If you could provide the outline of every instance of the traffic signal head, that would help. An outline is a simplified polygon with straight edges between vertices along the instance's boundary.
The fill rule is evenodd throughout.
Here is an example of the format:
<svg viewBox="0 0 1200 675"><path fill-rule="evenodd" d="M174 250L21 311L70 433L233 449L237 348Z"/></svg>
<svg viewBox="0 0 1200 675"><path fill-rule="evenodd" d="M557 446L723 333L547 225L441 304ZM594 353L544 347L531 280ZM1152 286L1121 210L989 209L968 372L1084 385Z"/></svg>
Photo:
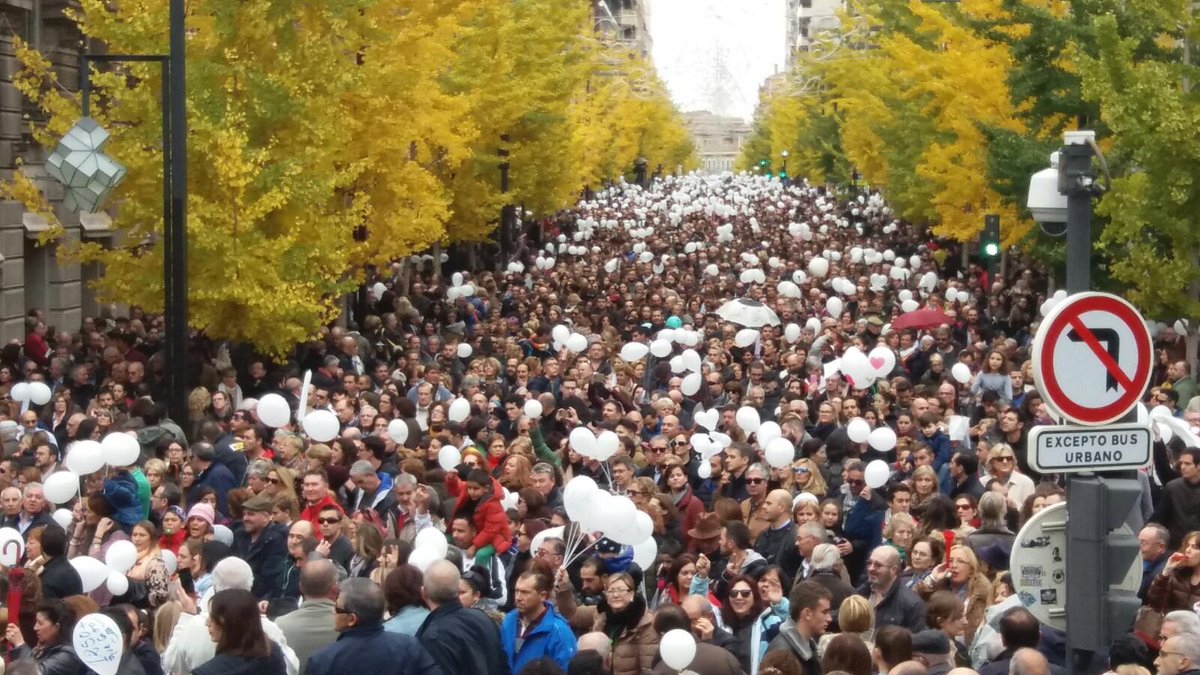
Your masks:
<svg viewBox="0 0 1200 675"><path fill-rule="evenodd" d="M980 237L981 251L984 257L989 258L994 258L1000 255L1000 240L999 231L1000 219L998 215L990 214L985 217L984 230Z"/></svg>

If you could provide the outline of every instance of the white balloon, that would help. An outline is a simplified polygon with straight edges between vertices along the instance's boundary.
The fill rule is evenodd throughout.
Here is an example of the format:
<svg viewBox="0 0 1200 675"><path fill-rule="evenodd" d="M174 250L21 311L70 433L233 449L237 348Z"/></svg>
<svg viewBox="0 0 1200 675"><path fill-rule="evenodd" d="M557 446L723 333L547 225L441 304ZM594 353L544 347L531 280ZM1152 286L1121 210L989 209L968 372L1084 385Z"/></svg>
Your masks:
<svg viewBox="0 0 1200 675"><path fill-rule="evenodd" d="M407 440L409 432L409 428L403 419L397 418L388 423L387 432L392 441L399 445L405 444Z"/></svg>
<svg viewBox="0 0 1200 675"><path fill-rule="evenodd" d="M426 527L418 533L413 542L414 550L427 549L434 551L438 557L442 557L446 555L448 551L448 541L444 533L439 530L435 527Z"/></svg>
<svg viewBox="0 0 1200 675"><path fill-rule="evenodd" d="M596 451L596 437L590 430L583 426L579 426L572 430L569 435L569 442L572 449L577 453L586 457L593 457Z"/></svg>
<svg viewBox="0 0 1200 675"><path fill-rule="evenodd" d="M886 377L890 374L895 367L896 363L896 355L890 348L881 345L872 350L868 355L869 363L876 376L881 378Z"/></svg>
<svg viewBox="0 0 1200 675"><path fill-rule="evenodd" d="M106 581L109 571L104 563L90 556L81 556L68 560L81 578L83 592L88 594Z"/></svg>
<svg viewBox="0 0 1200 675"><path fill-rule="evenodd" d="M136 548L131 541L124 540L112 542L105 552L105 564L112 570L124 574L137 562L137 552Z"/></svg>
<svg viewBox="0 0 1200 675"><path fill-rule="evenodd" d="M829 261L822 257L815 257L809 262L808 271L810 275L816 278L822 278L826 276L829 270Z"/></svg>
<svg viewBox="0 0 1200 675"><path fill-rule="evenodd" d="M639 510L635 513L632 529L632 535L630 538L636 541L644 541L645 539L652 538L653 532L653 522L648 513Z"/></svg>
<svg viewBox="0 0 1200 675"><path fill-rule="evenodd" d="M530 551L537 551L546 539L556 539L565 540L565 527L561 526L544 529L532 538L530 546Z"/></svg>
<svg viewBox="0 0 1200 675"><path fill-rule="evenodd" d="M470 402L464 398L460 397L453 400L449 406L447 416L450 421L455 422L462 422L468 418L471 410Z"/></svg>
<svg viewBox="0 0 1200 675"><path fill-rule="evenodd" d="M863 387L866 380L873 377L873 370L867 355L854 346L847 348L840 361L840 371L853 380L856 387Z"/></svg>
<svg viewBox="0 0 1200 675"><path fill-rule="evenodd" d="M93 613L80 618L75 625L71 637L71 642L78 657L90 670L98 675L115 675L119 668L121 659L125 649L124 643L120 629L113 619L103 614ZM94 585L97 587L108 579L108 574Z"/></svg>
<svg viewBox="0 0 1200 675"><path fill-rule="evenodd" d="M720 414L717 410L713 409L697 413L693 415L693 420L697 426L710 431L714 430L719 422Z"/></svg>
<svg viewBox="0 0 1200 675"><path fill-rule="evenodd" d="M608 430L604 430L597 435L595 443L595 451L594 458L600 461L606 461L616 454L620 447L620 438L615 432Z"/></svg>
<svg viewBox="0 0 1200 675"><path fill-rule="evenodd" d="M523 406L523 412L525 416L535 419L540 418L544 412L543 407L539 400L535 399L529 399Z"/></svg>
<svg viewBox="0 0 1200 675"><path fill-rule="evenodd" d="M30 383L29 388L30 399L33 404L38 405L44 405L50 401L52 393L48 385L43 382L37 381Z"/></svg>
<svg viewBox="0 0 1200 675"><path fill-rule="evenodd" d="M594 496L599 490L594 480L586 476L576 476L567 483L563 490L563 503L570 518L574 521L582 521L590 516Z"/></svg>
<svg viewBox="0 0 1200 675"><path fill-rule="evenodd" d="M408 564L413 566L423 573L432 563L445 558L444 554L439 555L437 552L431 549L426 548L424 549L415 549L410 555L408 559Z"/></svg>
<svg viewBox="0 0 1200 675"><path fill-rule="evenodd" d="M919 308L919 304L916 300L910 299L901 302L901 310L906 313L914 311Z"/></svg>
<svg viewBox="0 0 1200 675"><path fill-rule="evenodd" d="M965 384L970 381L971 375L970 369L966 364L960 363L956 363L951 370L951 374L954 379L961 384Z"/></svg>
<svg viewBox="0 0 1200 675"><path fill-rule="evenodd" d="M9 397L18 402L25 402L30 400L31 394L30 389L28 384L24 382L19 382L12 386Z"/></svg>
<svg viewBox="0 0 1200 675"><path fill-rule="evenodd" d="M871 429L869 424L863 417L855 417L848 422L847 427L847 435L852 442L859 443L866 442L871 433Z"/></svg>
<svg viewBox="0 0 1200 675"><path fill-rule="evenodd" d="M281 395L274 393L268 393L260 398L255 409L257 415L261 422L269 427L276 428L285 426L291 421L291 410L286 400Z"/></svg>
<svg viewBox="0 0 1200 675"><path fill-rule="evenodd" d="M469 358L473 352L473 347L468 343L464 342L458 344L456 351L457 356L464 359Z"/></svg>
<svg viewBox="0 0 1200 675"><path fill-rule="evenodd" d="M670 360L669 364L671 372L677 374L683 373L686 370L684 366L682 355L675 355Z"/></svg>
<svg viewBox="0 0 1200 675"><path fill-rule="evenodd" d="M736 333L734 340L735 344L740 347L745 348L749 347L754 344L759 338L759 333L758 329L752 328L743 328Z"/></svg>
<svg viewBox="0 0 1200 675"><path fill-rule="evenodd" d="M437 459L440 467L447 471L453 471L461 461L461 451L452 445L445 445L439 451Z"/></svg>
<svg viewBox="0 0 1200 675"><path fill-rule="evenodd" d="M623 345L620 351L619 355L621 359L627 362L634 362L644 358L649 351L649 347L642 343L634 342L630 342Z"/></svg>
<svg viewBox="0 0 1200 675"><path fill-rule="evenodd" d="M79 492L79 477L75 472L68 470L61 470L53 473L43 482L43 491L45 499L54 504L64 504L72 500Z"/></svg>
<svg viewBox="0 0 1200 675"><path fill-rule="evenodd" d="M868 444L874 449L881 452L887 452L895 448L897 441L897 435L891 428L885 425L881 425L872 431L868 438Z"/></svg>
<svg viewBox="0 0 1200 675"><path fill-rule="evenodd" d="M681 391L684 396L692 396L698 393L703 383L703 376L698 372L692 372L683 378L681 385Z"/></svg>
<svg viewBox="0 0 1200 675"><path fill-rule="evenodd" d="M619 543L630 545L630 541L635 539L633 529L637 511L629 498L625 496L614 496L606 500L601 511L597 516L601 525L600 529L605 536Z"/></svg>
<svg viewBox="0 0 1200 675"><path fill-rule="evenodd" d="M696 350L692 349L687 349L681 354L685 370L695 373L699 373L702 368L702 359Z"/></svg>
<svg viewBox="0 0 1200 675"><path fill-rule="evenodd" d="M301 425L307 435L314 441L321 443L326 443L336 438L340 430L340 422L332 411L326 410L315 410L304 416Z"/></svg>
<svg viewBox="0 0 1200 675"><path fill-rule="evenodd" d="M772 441L782 436L782 430L779 424L773 421L766 421L760 423L759 427L755 433L756 439L760 447L764 447Z"/></svg>
<svg viewBox="0 0 1200 675"><path fill-rule="evenodd" d="M125 467L135 464L140 456L140 447L135 437L123 432L113 432L104 437L101 442L102 450L105 461L112 467Z"/></svg>
<svg viewBox="0 0 1200 675"><path fill-rule="evenodd" d="M680 629L672 629L662 636L660 643L660 652L663 662L672 668L680 671L686 669L692 662L696 655L697 648L695 639L690 632Z"/></svg>
<svg viewBox="0 0 1200 675"><path fill-rule="evenodd" d="M108 576L106 583L107 590L114 596L119 596L124 594L129 589L129 579L123 574L115 571L111 571Z"/></svg>
<svg viewBox="0 0 1200 675"><path fill-rule="evenodd" d="M775 468L784 468L790 465L794 460L794 446L789 439L780 437L772 440L767 444L764 454L766 460L769 465Z"/></svg>
<svg viewBox="0 0 1200 675"><path fill-rule="evenodd" d="M736 411L735 418L737 425L748 434L753 433L759 428L761 420L757 410L749 406L743 406Z"/></svg>
<svg viewBox="0 0 1200 675"><path fill-rule="evenodd" d="M956 295L956 299L959 304L966 304L970 296L966 291L958 291Z"/></svg>
<svg viewBox="0 0 1200 675"><path fill-rule="evenodd" d="M802 330L800 326L794 323L790 323L785 327L784 334L785 339L790 343L795 343L800 339Z"/></svg>
<svg viewBox="0 0 1200 675"><path fill-rule="evenodd" d="M567 341L571 334L570 328L562 324L560 324L553 327L551 334L553 339L558 342L562 343Z"/></svg>
<svg viewBox="0 0 1200 675"><path fill-rule="evenodd" d="M63 508L55 510L51 518L61 527L70 533L70 527L73 521L73 514L71 510Z"/></svg>
<svg viewBox="0 0 1200 675"><path fill-rule="evenodd" d="M697 468L697 476L703 480L710 479L712 470L711 463L708 461L703 461Z"/></svg>
<svg viewBox="0 0 1200 675"><path fill-rule="evenodd" d="M588 340L586 336L578 333L572 333L565 342L567 349L573 353L581 353L587 350L588 346Z"/></svg>
<svg viewBox="0 0 1200 675"><path fill-rule="evenodd" d="M661 339L652 341L649 349L651 354L658 358L663 358L669 355L672 350L672 345L670 341Z"/></svg>
<svg viewBox="0 0 1200 675"><path fill-rule="evenodd" d="M178 567L178 560L176 554L165 548L160 550L160 555L166 569L168 576L173 575L176 571Z"/></svg>
<svg viewBox="0 0 1200 675"><path fill-rule="evenodd" d="M70 469L78 474L84 475L98 471L104 466L104 459L102 445L98 442L90 439L76 442L70 445L64 463Z"/></svg>
<svg viewBox="0 0 1200 675"><path fill-rule="evenodd" d="M826 309L830 316L836 319L840 316L844 308L843 301L837 297L829 297L826 302Z"/></svg>
<svg viewBox="0 0 1200 675"><path fill-rule="evenodd" d="M648 569L653 563L657 556L658 551L656 542L653 537L648 537L646 540L632 547L633 553L633 562L644 570Z"/></svg>
<svg viewBox="0 0 1200 675"><path fill-rule="evenodd" d="M890 471L886 462L877 459L869 463L864 470L864 480L867 486L873 489L879 489L886 484L890 476Z"/></svg>
<svg viewBox="0 0 1200 675"><path fill-rule="evenodd" d="M377 282L371 287L377 300L381 298L386 291L386 287L382 282Z"/></svg>

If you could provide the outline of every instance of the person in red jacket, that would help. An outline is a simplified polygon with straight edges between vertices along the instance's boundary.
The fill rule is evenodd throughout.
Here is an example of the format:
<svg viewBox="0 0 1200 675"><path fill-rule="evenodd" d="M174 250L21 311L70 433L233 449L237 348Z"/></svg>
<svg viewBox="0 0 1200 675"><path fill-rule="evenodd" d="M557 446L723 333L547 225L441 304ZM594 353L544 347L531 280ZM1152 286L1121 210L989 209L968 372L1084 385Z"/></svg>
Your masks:
<svg viewBox="0 0 1200 675"><path fill-rule="evenodd" d="M505 511L500 502L503 495L503 488L482 469L473 469L468 472L464 483L455 472L448 473L446 481L448 492L459 495L454 510L453 517L470 516L478 531L470 548L463 553L475 559L476 564L487 565L492 555L505 553L510 546L512 537Z"/></svg>
<svg viewBox="0 0 1200 675"><path fill-rule="evenodd" d="M318 540L323 539L320 530L318 521L320 512L327 507L335 508L344 515L344 511L342 507L333 497L329 489L328 479L325 473L319 470L310 470L304 474L301 486L305 506L300 515L300 520L309 521L313 525L314 534Z"/></svg>

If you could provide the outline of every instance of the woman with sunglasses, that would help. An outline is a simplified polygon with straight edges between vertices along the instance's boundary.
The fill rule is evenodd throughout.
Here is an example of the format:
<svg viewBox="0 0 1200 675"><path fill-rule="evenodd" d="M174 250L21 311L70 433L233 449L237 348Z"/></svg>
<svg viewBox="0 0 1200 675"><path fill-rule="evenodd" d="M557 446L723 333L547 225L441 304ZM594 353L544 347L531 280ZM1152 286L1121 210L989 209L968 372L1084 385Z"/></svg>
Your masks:
<svg viewBox="0 0 1200 675"><path fill-rule="evenodd" d="M824 498L828 491L828 486L817 465L811 458L802 458L795 461L790 468L793 475L792 487L795 494L805 493L814 495L818 498Z"/></svg>
<svg viewBox="0 0 1200 675"><path fill-rule="evenodd" d="M789 603L782 590L778 596L761 594L759 581L750 575L738 575L729 580L728 598L719 608L722 620L734 639L728 648L746 673L755 673L769 643L777 634L780 626L788 619ZM769 594L774 592L767 588Z"/></svg>
<svg viewBox="0 0 1200 675"><path fill-rule="evenodd" d="M294 474L288 468L272 464L266 475L264 493L273 500L283 497L296 498Z"/></svg>

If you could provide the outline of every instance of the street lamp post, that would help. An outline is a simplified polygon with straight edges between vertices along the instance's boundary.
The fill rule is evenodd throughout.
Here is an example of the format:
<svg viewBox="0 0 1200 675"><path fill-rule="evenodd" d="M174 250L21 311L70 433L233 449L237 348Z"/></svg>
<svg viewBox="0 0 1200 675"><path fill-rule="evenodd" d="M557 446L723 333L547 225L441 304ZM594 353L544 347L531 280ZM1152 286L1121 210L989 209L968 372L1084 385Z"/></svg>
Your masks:
<svg viewBox="0 0 1200 675"><path fill-rule="evenodd" d="M646 188L647 168L647 160L643 157L638 157L635 163L636 180L638 185L644 189Z"/></svg>
<svg viewBox="0 0 1200 675"><path fill-rule="evenodd" d="M92 62L154 62L160 64L162 79L161 103L162 107L163 201L164 294L166 403L170 417L177 421L187 420L188 303L187 286L187 219L186 212L187 190L187 137L185 43L185 0L169 0L169 51L167 55L134 55L84 54L81 58L81 107L85 123L90 117L90 66ZM99 209L101 200L81 201L70 197L67 204L75 208ZM58 177L62 172L50 171Z"/></svg>
<svg viewBox="0 0 1200 675"><path fill-rule="evenodd" d="M789 155L789 151L785 149L781 153L782 160L781 179L785 186L788 184L787 161Z"/></svg>
<svg viewBox="0 0 1200 675"><path fill-rule="evenodd" d="M502 207L500 229L500 258L499 267L502 271L506 267L510 260L514 249L515 237L512 231L514 227L515 214L513 205L506 202ZM501 134L500 139L502 144L497 153L501 160L500 165L500 192L506 195L509 191L509 172L510 166L508 144L511 138L506 134Z"/></svg>

